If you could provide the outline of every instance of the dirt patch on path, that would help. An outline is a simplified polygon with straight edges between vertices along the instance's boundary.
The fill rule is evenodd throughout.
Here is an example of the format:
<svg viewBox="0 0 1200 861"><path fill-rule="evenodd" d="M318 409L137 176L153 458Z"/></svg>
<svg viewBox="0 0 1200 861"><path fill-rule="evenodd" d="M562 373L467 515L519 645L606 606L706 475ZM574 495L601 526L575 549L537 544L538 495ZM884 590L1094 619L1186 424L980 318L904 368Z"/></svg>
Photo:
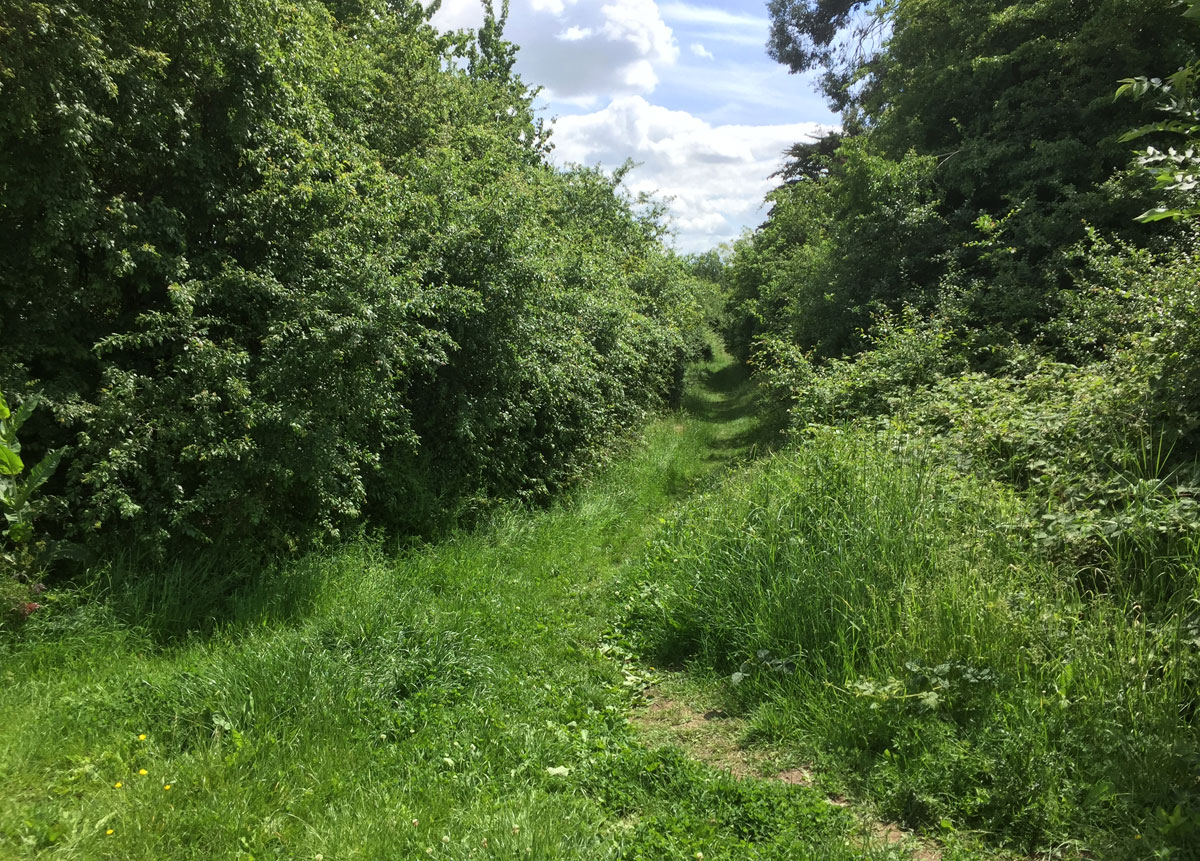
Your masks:
<svg viewBox="0 0 1200 861"><path fill-rule="evenodd" d="M649 688L643 695L646 706L635 710L632 719L653 745L672 744L682 749L695 759L740 778L766 776L769 769L764 770L764 757L742 747L738 740L745 730L745 721L732 718L719 709L698 710L685 702L668 697L656 688Z"/></svg>
<svg viewBox="0 0 1200 861"><path fill-rule="evenodd" d="M811 770L791 764L783 767L789 761L782 752L765 748L747 748L741 741L746 732L747 722L741 718L733 717L714 705L698 704L672 697L656 686L642 692L642 704L634 709L630 719L651 745L673 745L683 750L696 760L728 773L735 778L773 780L799 786L812 787L815 779ZM915 861L942 861L940 848L893 824L864 819L862 823L866 842L904 847ZM850 800L832 794L828 799L830 804L850 808Z"/></svg>

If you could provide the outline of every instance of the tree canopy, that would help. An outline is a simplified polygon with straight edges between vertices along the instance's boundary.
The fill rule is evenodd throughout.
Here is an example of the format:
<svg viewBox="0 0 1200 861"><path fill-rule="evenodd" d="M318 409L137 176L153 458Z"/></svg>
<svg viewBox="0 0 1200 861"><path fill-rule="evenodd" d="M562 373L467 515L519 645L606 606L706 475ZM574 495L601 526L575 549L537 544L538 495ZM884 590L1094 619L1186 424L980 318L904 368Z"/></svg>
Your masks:
<svg viewBox="0 0 1200 861"><path fill-rule="evenodd" d="M770 52L794 71L824 69L826 94L844 113L842 136L794 146L789 155L769 220L742 259L756 274L740 281L747 308L742 337L761 330L753 318L787 306L788 329L801 343L833 356L863 343L855 333L868 323L872 307L896 309L906 301L930 309L944 292L935 285L950 276L977 321L1029 339L1037 337L1072 279L1069 261L1060 251L1083 239L1088 226L1135 243L1155 242L1163 234L1139 228L1133 220L1153 199L1143 176L1128 172L1131 152L1123 134L1156 121L1151 102L1113 98L1119 81L1135 70L1179 69L1195 57L1199 28L1182 25L1174 0L990 0L967 4L930 0L897 0L885 3L773 0ZM873 236L903 238L895 248L874 245ZM928 225L920 240L909 234L914 217ZM877 220L877 231L863 229L863 219ZM786 302L765 297L783 292ZM912 184L900 194L899 179Z"/></svg>

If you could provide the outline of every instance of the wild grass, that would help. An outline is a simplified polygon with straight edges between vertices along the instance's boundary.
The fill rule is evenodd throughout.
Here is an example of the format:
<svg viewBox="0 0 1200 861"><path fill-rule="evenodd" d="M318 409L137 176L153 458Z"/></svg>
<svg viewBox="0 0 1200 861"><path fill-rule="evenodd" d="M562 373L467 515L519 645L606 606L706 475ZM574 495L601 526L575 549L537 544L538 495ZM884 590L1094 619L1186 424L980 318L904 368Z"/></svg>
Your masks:
<svg viewBox="0 0 1200 861"><path fill-rule="evenodd" d="M1194 723L1199 673L1196 588L1182 590L1150 614L1131 592L1089 593L1044 560L1025 528L1023 503L1005 487L959 474L919 445L856 430L824 430L796 448L734 475L665 524L637 576L629 581L622 632L650 658L723 671L762 737L796 746L878 803L882 814L930 831L975 830L1012 849L1114 858L1189 857L1200 839L1200 739ZM1197 547L1177 548L1174 576L1197 581Z"/></svg>
<svg viewBox="0 0 1200 861"><path fill-rule="evenodd" d="M86 587L57 592L20 632L0 638L0 856L63 858L503 858L579 859L896 857L854 844L851 819L814 791L733 780L670 751L651 752L638 743L625 720L632 690L625 666L602 655L601 638L615 610L611 583L625 561L639 556L656 522L723 465L746 454L754 421L740 380L723 359L695 371L689 411L664 417L589 487L550 510L507 509L481 529L401 550L367 538L258 571L246 560L182 560L149 572L136 560L115 560ZM228 584L224 598L209 589L215 581Z"/></svg>

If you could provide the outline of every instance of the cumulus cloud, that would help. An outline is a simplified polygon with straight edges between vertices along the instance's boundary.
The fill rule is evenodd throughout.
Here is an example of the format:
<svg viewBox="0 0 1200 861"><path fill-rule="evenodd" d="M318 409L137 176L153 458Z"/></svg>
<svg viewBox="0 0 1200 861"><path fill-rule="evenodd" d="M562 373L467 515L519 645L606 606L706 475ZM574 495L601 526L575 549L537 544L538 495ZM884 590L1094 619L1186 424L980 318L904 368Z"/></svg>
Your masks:
<svg viewBox="0 0 1200 861"><path fill-rule="evenodd" d="M629 158L643 164L625 179L633 192L650 191L673 199L671 209L681 251L701 250L732 238L763 220L762 202L787 147L828 127L794 120L816 118L833 122L816 97L803 95L808 86L768 59L763 49L770 25L759 0L512 0L504 37L520 45L516 69L528 84L543 87L538 103L548 116L561 115L555 124L555 160L615 168ZM432 23L443 29L476 28L483 22L480 0L444 0Z"/></svg>
<svg viewBox="0 0 1200 861"><path fill-rule="evenodd" d="M516 0L512 4L504 36L522 46L517 67L526 80L544 87L546 98L584 106L615 95L652 92L659 83L659 70L675 63L680 52L671 29L664 21L654 0L609 0L600 4L592 0ZM443 29L479 26L482 15L479 0L445 0L432 22Z"/></svg>
<svg viewBox="0 0 1200 861"><path fill-rule="evenodd" d="M686 252L703 250L737 237L746 226L754 226L764 216L763 197L777 182L770 177L781 165L783 151L796 142L821 135L830 128L813 122L772 125L713 125L689 113L654 105L637 95L618 98L602 110L583 115L560 118L554 125L555 159L561 163L599 164L611 169L629 158L642 164L625 179L633 193L650 192L670 198L678 247Z"/></svg>

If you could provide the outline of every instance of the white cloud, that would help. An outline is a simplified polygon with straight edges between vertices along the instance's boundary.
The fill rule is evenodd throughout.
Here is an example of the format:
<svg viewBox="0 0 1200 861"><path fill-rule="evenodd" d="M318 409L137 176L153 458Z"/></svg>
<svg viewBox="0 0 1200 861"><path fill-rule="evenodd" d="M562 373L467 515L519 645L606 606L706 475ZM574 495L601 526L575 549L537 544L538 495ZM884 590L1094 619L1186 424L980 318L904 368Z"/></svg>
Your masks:
<svg viewBox="0 0 1200 861"><path fill-rule="evenodd" d="M601 7L601 13L605 16L604 32L614 41L625 41L635 46L645 59L668 63L673 62L679 54L671 30L662 19L654 0L615 0Z"/></svg>
<svg viewBox="0 0 1200 861"><path fill-rule="evenodd" d="M828 127L809 122L774 125L713 125L689 113L651 104L639 96L626 96L612 101L605 109L584 115L559 118L554 127L555 160L561 163L600 164L610 169L630 158L642 164L625 179L634 194L646 191L673 198L670 207L678 235L677 244L682 251L700 251L737 237L745 227L754 227L764 216L763 197L778 182L770 177L781 165L783 151L796 142L822 134Z"/></svg>
<svg viewBox="0 0 1200 861"><path fill-rule="evenodd" d="M520 46L516 68L526 83L543 87L537 103L546 115L568 114L555 122L555 160L616 168L628 158L643 164L625 179L632 192L651 191L669 198L681 250L701 250L737 236L764 218L763 197L775 184L770 175L781 165L783 150L827 127L798 119L834 120L807 86L764 54L770 24L761 1L742 0L741 7L725 0L514 0L504 36ZM433 23L443 29L478 27L483 20L479 0L445 0Z"/></svg>
<svg viewBox="0 0 1200 861"><path fill-rule="evenodd" d="M722 9L705 6L700 6L679 2L664 3L660 8L662 15L668 19L687 23L716 25L724 27L735 27L759 29L765 30L770 20L764 16L756 16L731 13Z"/></svg>
<svg viewBox="0 0 1200 861"><path fill-rule="evenodd" d="M592 0L513 0L504 36L521 46L517 68L526 81L544 87L545 98L586 106L615 95L653 92L659 82L659 71L676 63L680 53L671 28L665 23L654 0L610 0L601 4ZM445 0L432 22L442 29L477 27L483 18L479 0Z"/></svg>
<svg viewBox="0 0 1200 861"><path fill-rule="evenodd" d="M592 31L576 26L571 26L557 37L563 41L579 41L587 38L592 35Z"/></svg>
<svg viewBox="0 0 1200 861"><path fill-rule="evenodd" d="M482 20L481 5L477 2L472 3L467 0L443 0L441 7L432 20L435 25L443 30L452 30L478 27Z"/></svg>

